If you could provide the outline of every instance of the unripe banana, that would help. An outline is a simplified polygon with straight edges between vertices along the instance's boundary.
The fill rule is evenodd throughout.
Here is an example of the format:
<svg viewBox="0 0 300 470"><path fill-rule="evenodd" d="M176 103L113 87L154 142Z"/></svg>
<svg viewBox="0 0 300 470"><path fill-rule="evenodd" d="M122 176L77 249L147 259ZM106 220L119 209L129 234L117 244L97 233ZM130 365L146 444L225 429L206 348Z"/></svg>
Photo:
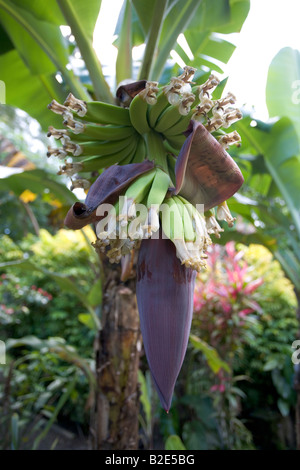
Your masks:
<svg viewBox="0 0 300 470"><path fill-rule="evenodd" d="M165 199L163 205L168 206L169 212L163 210L161 214L162 228L164 233L171 241L178 240L184 240L184 232L181 214L177 205L173 197Z"/></svg>
<svg viewBox="0 0 300 470"><path fill-rule="evenodd" d="M181 116L181 117L176 124L172 126L163 133L167 137L177 135L182 133L186 131L192 118L194 111L194 107L186 116Z"/></svg>
<svg viewBox="0 0 300 470"><path fill-rule="evenodd" d="M167 159L168 171L171 181L173 187L174 186L175 188L176 183L176 179L175 168L176 160L173 155L172 156L169 152L167 155Z"/></svg>
<svg viewBox="0 0 300 470"><path fill-rule="evenodd" d="M139 136L139 137L137 145L136 150L132 159L131 163L140 163L144 161L146 157L146 145L144 139Z"/></svg>
<svg viewBox="0 0 300 470"><path fill-rule="evenodd" d="M125 197L132 200L136 203L138 203L142 201L148 193L150 187L152 183L156 173L155 169L153 169L134 180L133 182L128 188L125 193Z"/></svg>
<svg viewBox="0 0 300 470"><path fill-rule="evenodd" d="M130 126L131 124L129 113L128 109L102 102L93 101L86 103L87 111L85 115L80 117L80 119L91 122L95 123L125 126Z"/></svg>
<svg viewBox="0 0 300 470"><path fill-rule="evenodd" d="M186 139L186 137L182 134L181 134L174 136L166 137L167 141L170 145L175 151L175 152L177 155Z"/></svg>
<svg viewBox="0 0 300 470"><path fill-rule="evenodd" d="M166 108L170 106L168 99L166 95L162 89L157 96L157 101L155 104L148 107L148 113L147 111L148 120L150 127L154 129L157 122L160 116L164 111Z"/></svg>
<svg viewBox="0 0 300 470"><path fill-rule="evenodd" d="M167 192L170 185L170 179L169 175L159 168L157 168L153 182L150 190L148 194L146 206L149 208L153 205L160 206L164 200Z"/></svg>
<svg viewBox="0 0 300 470"><path fill-rule="evenodd" d="M80 171L86 172L98 170L112 165L116 163L123 164L124 159L129 157L131 159L135 151L136 146L136 142L133 140L131 144L125 147L121 150L117 152L112 153L108 155L98 156L93 156L83 160L81 163L83 164L83 169Z"/></svg>
<svg viewBox="0 0 300 470"><path fill-rule="evenodd" d="M130 118L132 126L136 129L137 132L142 135L150 131L149 124L147 118L147 113L148 105L146 100L144 96L140 93L136 95L130 104L129 111Z"/></svg>
<svg viewBox="0 0 300 470"><path fill-rule="evenodd" d="M131 136L138 135L132 126L122 126L104 125L90 124L88 123L84 125L83 133L78 134L70 133L71 140L76 142L85 141L117 141Z"/></svg>
<svg viewBox="0 0 300 470"><path fill-rule="evenodd" d="M174 198L176 202L181 213L182 221L183 219L184 233L184 237L185 241L190 242L194 242L196 237L195 230L194 230L192 221L189 210L188 211L187 205L190 204L188 201L183 202L183 198L180 198L176 196Z"/></svg>
<svg viewBox="0 0 300 470"><path fill-rule="evenodd" d="M169 106L160 116L154 128L156 132L164 133L171 127L179 121L182 117L182 116L179 112L178 106Z"/></svg>
<svg viewBox="0 0 300 470"><path fill-rule="evenodd" d="M108 141L90 142L84 142L79 145L72 142L67 142L64 146L64 150L73 154L74 157L83 156L100 156L112 154L126 148L132 141L132 137L128 137L128 138L121 140L113 142Z"/></svg>

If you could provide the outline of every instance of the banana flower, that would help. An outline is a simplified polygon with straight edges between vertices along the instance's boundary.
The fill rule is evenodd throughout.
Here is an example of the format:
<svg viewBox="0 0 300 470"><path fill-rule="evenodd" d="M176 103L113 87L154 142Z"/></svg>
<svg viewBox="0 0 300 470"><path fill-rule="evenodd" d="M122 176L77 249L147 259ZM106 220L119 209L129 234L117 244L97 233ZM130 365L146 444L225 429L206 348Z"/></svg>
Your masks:
<svg viewBox="0 0 300 470"><path fill-rule="evenodd" d="M216 219L226 220L230 227L234 221L225 202L242 186L243 177L238 167L226 150L233 144L237 145L240 139L236 131L229 134L219 131L221 127L226 128L242 116L240 111L232 107L235 101L234 95L229 94L223 99L213 100L211 94L219 82L213 75L204 84L197 88L198 98L194 96L191 79L196 69L186 67L182 75L172 79L171 83L158 92L157 82L140 81L136 84L123 85L118 92L119 101L123 104L123 108L95 102L89 105L70 96L63 106L53 101L49 106L55 112L63 116L65 125L73 132L72 139L77 143L72 143L65 130L49 129L49 133L59 139L63 145L62 150L49 150L49 154L61 154L72 150L81 171L100 168L110 159L105 156L110 152L112 166L102 172L90 188L85 203L76 202L68 212L64 223L71 229L78 229L90 223L101 224L94 247L107 254L111 262L118 262L134 248L139 250L136 272L136 292L145 352L161 403L167 412L170 408L175 384L186 353L193 312L193 297L196 272L205 267L206 249L211 242L210 233L219 238L222 230ZM172 223L158 216L163 205L173 211ZM105 218L100 210L102 205L108 203L114 206ZM67 162L59 173L73 174L73 164ZM85 123L77 123L73 117L74 111ZM196 205L203 205L203 214L196 210ZM114 130L123 137L118 140L114 137ZM79 133L83 133L82 144L79 138ZM95 148L99 148L99 154L93 153ZM114 160L120 153L123 158ZM146 210L139 209L141 202ZM139 210L142 215L135 217ZM219 206L215 215L214 208Z"/></svg>

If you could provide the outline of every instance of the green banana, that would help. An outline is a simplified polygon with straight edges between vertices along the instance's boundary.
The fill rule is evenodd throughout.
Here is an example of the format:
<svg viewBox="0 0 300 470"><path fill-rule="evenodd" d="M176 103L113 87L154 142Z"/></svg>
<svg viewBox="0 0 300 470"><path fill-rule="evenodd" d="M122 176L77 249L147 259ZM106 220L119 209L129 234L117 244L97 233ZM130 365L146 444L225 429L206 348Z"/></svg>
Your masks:
<svg viewBox="0 0 300 470"><path fill-rule="evenodd" d="M131 123L138 133L142 135L150 131L149 124L147 118L147 113L148 105L146 99L139 92L130 103L129 112Z"/></svg>
<svg viewBox="0 0 300 470"><path fill-rule="evenodd" d="M151 188L149 191L146 204L149 209L153 205L160 206L164 200L167 192L170 185L170 179L169 175L159 168L157 168L152 184Z"/></svg>
<svg viewBox="0 0 300 470"><path fill-rule="evenodd" d="M147 194L155 176L155 169L153 169L134 180L133 182L128 188L125 193L125 197L127 197L127 199L131 199L136 203L138 203L142 201Z"/></svg>
<svg viewBox="0 0 300 470"><path fill-rule="evenodd" d="M174 197L165 199L163 206L168 205L169 211L163 210L161 214L162 229L164 233L171 241L178 240L184 240L184 232L181 214L177 204Z"/></svg>
<svg viewBox="0 0 300 470"><path fill-rule="evenodd" d="M130 136L138 135L132 126L121 126L105 125L89 124L85 124L83 132L79 134L75 134L71 132L69 132L72 141L78 142L83 141L117 141Z"/></svg>
<svg viewBox="0 0 300 470"><path fill-rule="evenodd" d="M179 113L179 109L178 106L169 106L160 116L154 128L156 132L164 133L171 127L179 121L182 117L183 116Z"/></svg>
<svg viewBox="0 0 300 470"><path fill-rule="evenodd" d="M157 97L157 101L155 104L148 107L147 115L149 124L151 128L155 128L157 121L166 108L170 106L168 99L162 88Z"/></svg>
<svg viewBox="0 0 300 470"><path fill-rule="evenodd" d="M154 178L155 174L155 168L146 173L136 179L127 189L124 196L120 202L120 212L119 216L120 226L124 227L128 225L128 221L134 219L136 216L136 204L141 203L147 194ZM147 213L146 208L145 209L145 218Z"/></svg>
<svg viewBox="0 0 300 470"><path fill-rule="evenodd" d="M163 133L166 137L180 134L186 131L192 118L195 111L194 108L185 116L181 116L177 123L172 126Z"/></svg>
<svg viewBox="0 0 300 470"><path fill-rule="evenodd" d="M188 211L187 204L191 204L187 201L184 202L184 199L176 196L175 195L175 199L179 209L180 210L184 228L184 237L185 241L190 242L194 242L196 237L195 232L189 210Z"/></svg>
<svg viewBox="0 0 300 470"><path fill-rule="evenodd" d="M172 154L168 153L167 155L168 173L169 173L172 185L175 187L176 178L175 169L176 160Z"/></svg>
<svg viewBox="0 0 300 470"><path fill-rule="evenodd" d="M139 137L137 145L136 150L132 158L131 163L140 163L144 161L146 157L146 147L145 142L143 138Z"/></svg>
<svg viewBox="0 0 300 470"><path fill-rule="evenodd" d="M83 156L100 156L112 154L126 148L132 141L132 137L128 137L128 138L113 142L108 141L90 142L84 142L80 145L72 142L66 142L64 146L64 150L73 154L74 157Z"/></svg>
<svg viewBox="0 0 300 470"><path fill-rule="evenodd" d="M93 101L86 103L87 111L85 115L79 118L83 120L95 123L116 125L119 126L130 126L131 124L129 113L128 109L102 102Z"/></svg>
<svg viewBox="0 0 300 470"><path fill-rule="evenodd" d="M106 155L100 156L93 156L83 160L81 163L83 164L83 168L81 171L85 172L94 171L100 169L105 168L112 165L116 163L123 164L124 159L130 157L131 160L133 154L134 154L136 142L134 140L130 145L117 152Z"/></svg>
<svg viewBox="0 0 300 470"><path fill-rule="evenodd" d="M188 211L193 222L193 226L195 227L196 237L200 237L201 240L200 240L203 245L204 249L211 243L211 240L208 233L207 232L205 219L203 216L197 209L194 205L190 203L186 204L186 202L187 202L182 196L178 196L181 200L186 206L186 208Z"/></svg>
<svg viewBox="0 0 300 470"><path fill-rule="evenodd" d="M166 137L167 141L170 145L176 152L174 152L178 154L178 150L179 152L181 148L186 139L186 137L182 134L180 134L175 136Z"/></svg>

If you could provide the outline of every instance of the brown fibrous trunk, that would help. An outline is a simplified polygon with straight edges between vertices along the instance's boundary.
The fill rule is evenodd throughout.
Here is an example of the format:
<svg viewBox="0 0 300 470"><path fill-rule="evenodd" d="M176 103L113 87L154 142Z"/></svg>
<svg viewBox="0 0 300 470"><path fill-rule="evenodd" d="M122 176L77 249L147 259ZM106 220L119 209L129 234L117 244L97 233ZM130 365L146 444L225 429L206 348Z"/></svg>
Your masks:
<svg viewBox="0 0 300 470"><path fill-rule="evenodd" d="M139 406L138 375L140 353L142 343L135 292L135 280L130 280L125 284L120 281L120 269L114 269L110 266L105 266L105 273L106 283L104 287L103 307L101 321L102 327L96 339L96 369L97 387L94 420L92 424L92 433L93 448L99 450L134 450L138 448L139 434L138 424Z"/></svg>

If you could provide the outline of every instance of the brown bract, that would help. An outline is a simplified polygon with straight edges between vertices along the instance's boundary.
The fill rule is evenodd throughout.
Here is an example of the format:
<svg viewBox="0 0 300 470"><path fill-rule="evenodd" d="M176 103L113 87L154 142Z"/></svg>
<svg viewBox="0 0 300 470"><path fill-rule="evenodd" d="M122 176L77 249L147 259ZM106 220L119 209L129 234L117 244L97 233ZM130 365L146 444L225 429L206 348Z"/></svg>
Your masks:
<svg viewBox="0 0 300 470"><path fill-rule="evenodd" d="M116 95L118 99L123 106L129 106L133 98L145 88L147 81L145 80L141 80L139 81L121 84L124 82L121 83L116 92Z"/></svg>
<svg viewBox="0 0 300 470"><path fill-rule="evenodd" d="M222 203L236 193L243 183L244 179L240 170L232 158L219 143L205 128L201 123L191 120L189 127L185 134L187 138L182 147L176 162L175 170L176 176L176 187L174 192L181 195L194 205L199 204L204 204L204 211L208 210Z"/></svg>
<svg viewBox="0 0 300 470"><path fill-rule="evenodd" d="M77 202L72 206L68 212L64 222L67 227L76 230L81 228L88 224L97 222L103 217L96 215L97 209L100 205L105 203L110 204L114 204L123 190L127 188L131 182L144 173L145 173L154 168L154 162L146 160L144 162L120 166L116 165L110 167L103 172L92 185L88 193L85 203Z"/></svg>

